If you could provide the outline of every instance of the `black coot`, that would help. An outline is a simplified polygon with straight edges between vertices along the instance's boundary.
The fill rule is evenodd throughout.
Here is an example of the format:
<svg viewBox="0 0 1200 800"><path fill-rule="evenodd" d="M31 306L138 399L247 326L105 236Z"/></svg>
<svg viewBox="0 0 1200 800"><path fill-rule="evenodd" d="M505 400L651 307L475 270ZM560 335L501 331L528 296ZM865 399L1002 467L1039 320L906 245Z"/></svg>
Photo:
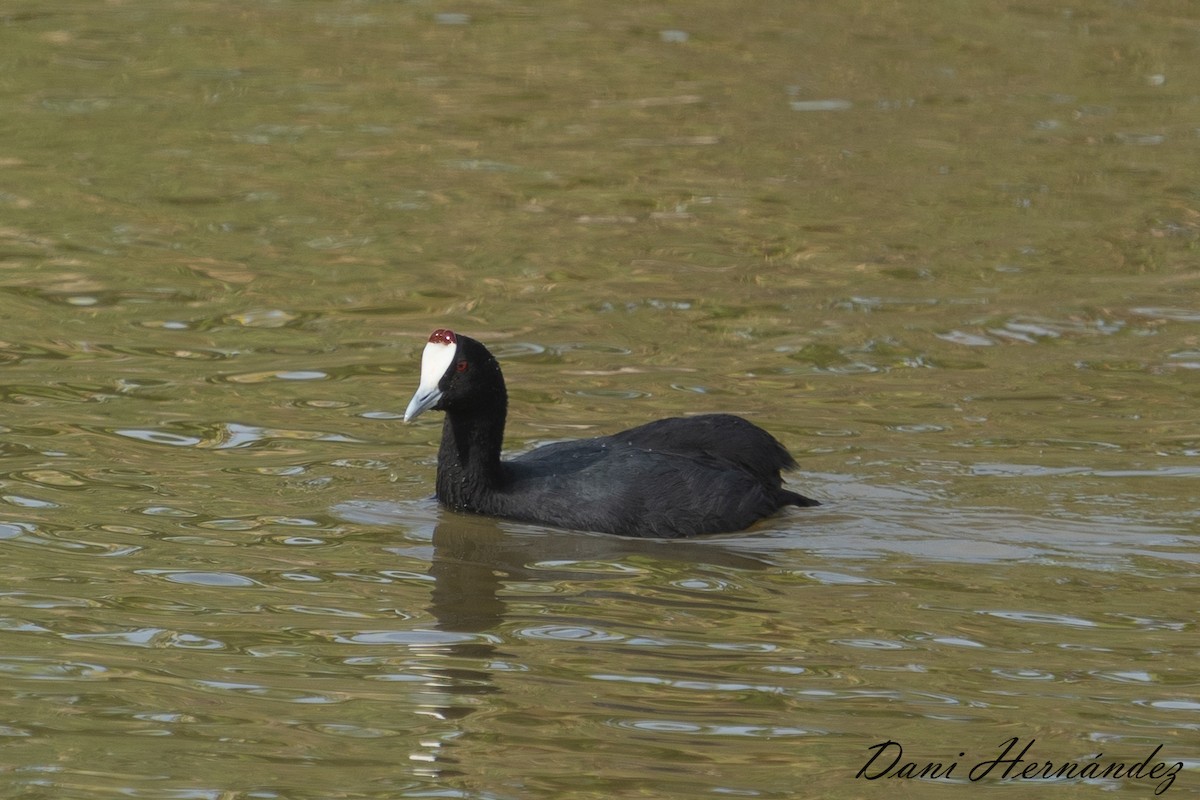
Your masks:
<svg viewBox="0 0 1200 800"><path fill-rule="evenodd" d="M446 412L438 458L436 489L438 502L451 509L559 527L642 537L675 537L740 530L788 505L815 506L818 502L783 488L779 471L797 466L787 450L767 432L736 415L716 414L659 420L610 436L546 445L507 461L500 458L507 408L507 394L499 363L479 341L440 328L430 336L422 357L420 384L403 417L408 422L430 408Z"/></svg>

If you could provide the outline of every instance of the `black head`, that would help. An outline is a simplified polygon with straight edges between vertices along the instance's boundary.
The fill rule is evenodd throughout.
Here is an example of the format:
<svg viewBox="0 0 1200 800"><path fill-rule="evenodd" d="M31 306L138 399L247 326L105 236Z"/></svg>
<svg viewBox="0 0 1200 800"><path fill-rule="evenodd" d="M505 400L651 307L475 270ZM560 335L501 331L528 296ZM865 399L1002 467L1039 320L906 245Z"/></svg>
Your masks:
<svg viewBox="0 0 1200 800"><path fill-rule="evenodd" d="M507 396L499 364L489 351L480 342L445 329L438 329L431 334L422 356L420 384L405 412L404 419L409 422L428 409L469 413L480 411L495 414L498 409L502 417L506 409Z"/></svg>

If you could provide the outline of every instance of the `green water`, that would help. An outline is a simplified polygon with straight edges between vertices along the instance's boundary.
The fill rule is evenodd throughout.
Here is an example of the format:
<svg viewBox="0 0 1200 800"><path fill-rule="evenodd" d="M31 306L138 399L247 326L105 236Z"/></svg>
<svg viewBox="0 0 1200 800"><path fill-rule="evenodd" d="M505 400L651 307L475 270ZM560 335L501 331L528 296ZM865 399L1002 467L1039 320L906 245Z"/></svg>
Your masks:
<svg viewBox="0 0 1200 800"><path fill-rule="evenodd" d="M802 3L74 2L9 1L0 10L0 322L0 796L16 798L389 798L970 797L999 788L1010 798L1200 795L1200 667L1196 667L1200 480L1200 9L1192 3ZM508 447L613 432L663 415L738 412L778 435L802 465L789 481L825 505L786 513L746 533L687 542L641 542L454 516L431 503L439 415L401 424L428 333L449 326L485 341L501 359L511 391ZM1014 739L1039 763L1162 761L1176 776L1054 780L968 773ZM960 764L947 778L856 778L877 745L893 739L912 763Z"/></svg>

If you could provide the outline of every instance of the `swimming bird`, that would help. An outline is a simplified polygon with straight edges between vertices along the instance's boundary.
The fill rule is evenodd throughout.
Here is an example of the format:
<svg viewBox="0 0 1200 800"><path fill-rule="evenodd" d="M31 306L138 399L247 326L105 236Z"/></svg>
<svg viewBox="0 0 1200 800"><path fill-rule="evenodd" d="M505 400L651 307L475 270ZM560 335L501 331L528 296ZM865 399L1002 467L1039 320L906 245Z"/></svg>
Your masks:
<svg viewBox="0 0 1200 800"><path fill-rule="evenodd" d="M436 499L449 509L557 527L630 536L670 538L741 530L789 505L814 506L820 503L783 487L779 471L797 467L795 460L771 434L740 417L724 413L662 419L608 436L549 444L509 459L501 459L508 395L500 364L481 342L443 328L432 332L423 351L419 385L403 416L408 423L429 409L445 411L436 476Z"/></svg>

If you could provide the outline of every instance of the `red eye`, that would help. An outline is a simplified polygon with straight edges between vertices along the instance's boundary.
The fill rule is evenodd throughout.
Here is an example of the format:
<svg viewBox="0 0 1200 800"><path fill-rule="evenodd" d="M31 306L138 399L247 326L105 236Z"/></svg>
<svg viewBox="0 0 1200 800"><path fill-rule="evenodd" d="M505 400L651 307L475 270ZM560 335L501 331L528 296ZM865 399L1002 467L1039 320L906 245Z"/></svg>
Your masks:
<svg viewBox="0 0 1200 800"><path fill-rule="evenodd" d="M456 372L463 373L467 371L468 367L468 362L465 360L459 360L456 365Z"/></svg>

